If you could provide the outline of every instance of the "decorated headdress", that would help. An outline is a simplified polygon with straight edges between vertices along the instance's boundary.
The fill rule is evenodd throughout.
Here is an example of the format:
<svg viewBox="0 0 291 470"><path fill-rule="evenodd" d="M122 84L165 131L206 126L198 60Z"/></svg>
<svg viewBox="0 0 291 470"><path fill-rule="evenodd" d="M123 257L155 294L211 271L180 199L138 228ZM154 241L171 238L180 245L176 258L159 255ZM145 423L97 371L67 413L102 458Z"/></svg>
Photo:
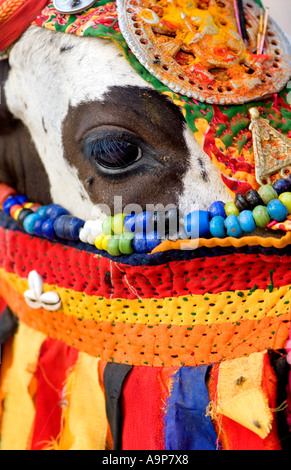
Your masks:
<svg viewBox="0 0 291 470"><path fill-rule="evenodd" d="M180 449L239 449L280 449L285 437L278 432L277 417L280 403L276 402L280 375L275 365L287 360L283 354L290 332L290 234L280 239L250 237L200 240L196 250L158 252L150 255L137 253L116 257L81 241L80 222L58 206L38 207L5 185L0 184L0 294L20 320L20 326L4 371L4 386L0 391L6 399L5 421L2 430L4 447L15 442L16 427L20 446L33 449L48 448L105 447L108 419L113 449L134 448L137 439L140 447L159 450ZM167 96L179 107L199 143L220 171L223 180L232 194L241 194L260 185L260 179L278 178L278 171L288 171L290 145L291 111L286 84L290 74L287 42L271 19L266 33L265 54L256 54L256 37L260 27L259 1L247 0L246 31L252 52L247 52L243 42L233 32L233 16L229 15L230 1L201 0L199 11L189 13L183 1L163 2L133 0L113 2L103 0L88 3L87 10L79 11L80 2L73 2L78 11L67 13L56 9L53 2L19 1L20 6L39 8L39 16L27 16L21 26L17 22L9 39L3 32L9 21L14 22L17 12L6 8L10 15L0 23L0 49L9 46L31 23L54 31L70 33L80 36L109 38L114 41L137 72L157 90ZM222 34L218 22L229 29L216 51L217 64L208 56L202 62L200 38ZM277 167L275 176L269 171L270 160L263 158L269 155L270 137L274 146L273 162L282 160L286 163ZM19 6L17 1L1 1L1 7ZM226 59L235 62L234 55L239 55L241 61L227 68ZM36 222L41 219L41 230L36 237ZM53 406L57 409L52 418L46 414ZM223 46L229 40L233 54ZM206 15L210 7L215 23ZM240 74L245 74L248 79L240 83ZM38 374L34 376L33 364L37 364ZM122 422L121 407L127 412ZM107 416L103 413L105 399ZM56 5L71 3L56 1Z"/></svg>

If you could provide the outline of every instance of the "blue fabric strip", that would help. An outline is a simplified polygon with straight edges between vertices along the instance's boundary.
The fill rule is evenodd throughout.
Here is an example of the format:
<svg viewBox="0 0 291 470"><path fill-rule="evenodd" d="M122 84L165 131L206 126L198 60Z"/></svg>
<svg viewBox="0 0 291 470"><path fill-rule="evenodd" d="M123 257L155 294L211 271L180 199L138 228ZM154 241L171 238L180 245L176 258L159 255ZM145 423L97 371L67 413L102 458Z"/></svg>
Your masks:
<svg viewBox="0 0 291 470"><path fill-rule="evenodd" d="M205 382L208 366L202 366L194 367L181 367L173 377L173 384L165 417L165 450L217 450L217 438L210 416L206 416L209 403L209 397L207 387Z"/></svg>

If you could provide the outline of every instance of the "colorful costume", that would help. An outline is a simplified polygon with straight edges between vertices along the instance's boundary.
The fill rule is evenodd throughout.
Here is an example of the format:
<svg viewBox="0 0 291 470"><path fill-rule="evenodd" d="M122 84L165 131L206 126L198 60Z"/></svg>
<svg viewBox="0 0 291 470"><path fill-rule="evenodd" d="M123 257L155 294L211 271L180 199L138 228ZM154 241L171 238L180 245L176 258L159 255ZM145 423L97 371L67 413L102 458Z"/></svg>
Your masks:
<svg viewBox="0 0 291 470"><path fill-rule="evenodd" d="M0 219L0 294L3 300L0 330L2 326L1 402L2 406L2 449L21 449L208 450L231 449L278 450L288 447L290 415L288 379L290 368L286 350L290 327L290 233L280 239L253 237L216 239L201 239L196 250L179 250L179 243L168 242L151 254L134 254L116 258L78 241L49 240L22 232L13 218L2 212ZM228 106L205 103L177 94L150 74L131 53L119 29L115 4L102 0L80 15L60 15L50 1L35 20L34 25L83 36L101 36L113 39L137 71L159 91L169 96L182 110L188 125L222 175L233 196L259 187L255 177L255 164L248 112L254 102ZM262 115L268 117L273 127L287 134L291 128L291 108L287 99L287 89L256 103ZM39 303L36 310L26 300L28 290L33 290ZM55 308L44 300L55 298L61 303ZM18 326L5 308L7 304L18 319ZM36 273L30 286L30 272Z"/></svg>

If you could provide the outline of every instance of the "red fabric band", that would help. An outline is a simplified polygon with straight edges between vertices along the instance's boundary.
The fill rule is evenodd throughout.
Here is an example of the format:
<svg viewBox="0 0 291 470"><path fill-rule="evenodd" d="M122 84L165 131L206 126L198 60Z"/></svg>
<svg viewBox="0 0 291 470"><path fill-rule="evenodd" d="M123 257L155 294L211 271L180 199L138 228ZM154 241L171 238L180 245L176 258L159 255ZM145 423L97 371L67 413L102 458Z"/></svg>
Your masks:
<svg viewBox="0 0 291 470"><path fill-rule="evenodd" d="M0 51L5 49L11 45L29 26L47 4L49 0L0 0Z"/></svg>

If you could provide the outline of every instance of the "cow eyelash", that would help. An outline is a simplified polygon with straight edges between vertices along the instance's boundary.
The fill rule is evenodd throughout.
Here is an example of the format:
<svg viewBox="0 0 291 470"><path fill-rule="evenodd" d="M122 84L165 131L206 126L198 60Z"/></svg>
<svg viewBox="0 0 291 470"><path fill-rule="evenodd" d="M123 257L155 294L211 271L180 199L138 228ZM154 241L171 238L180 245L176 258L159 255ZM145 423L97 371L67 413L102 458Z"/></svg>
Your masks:
<svg viewBox="0 0 291 470"><path fill-rule="evenodd" d="M97 165L99 167L109 170L118 170L126 168L140 160L142 157L142 150L136 143L129 141L132 139L127 139L123 137L113 136L107 136L102 138L96 139L91 138L84 141L83 146L83 153L86 159Z"/></svg>

